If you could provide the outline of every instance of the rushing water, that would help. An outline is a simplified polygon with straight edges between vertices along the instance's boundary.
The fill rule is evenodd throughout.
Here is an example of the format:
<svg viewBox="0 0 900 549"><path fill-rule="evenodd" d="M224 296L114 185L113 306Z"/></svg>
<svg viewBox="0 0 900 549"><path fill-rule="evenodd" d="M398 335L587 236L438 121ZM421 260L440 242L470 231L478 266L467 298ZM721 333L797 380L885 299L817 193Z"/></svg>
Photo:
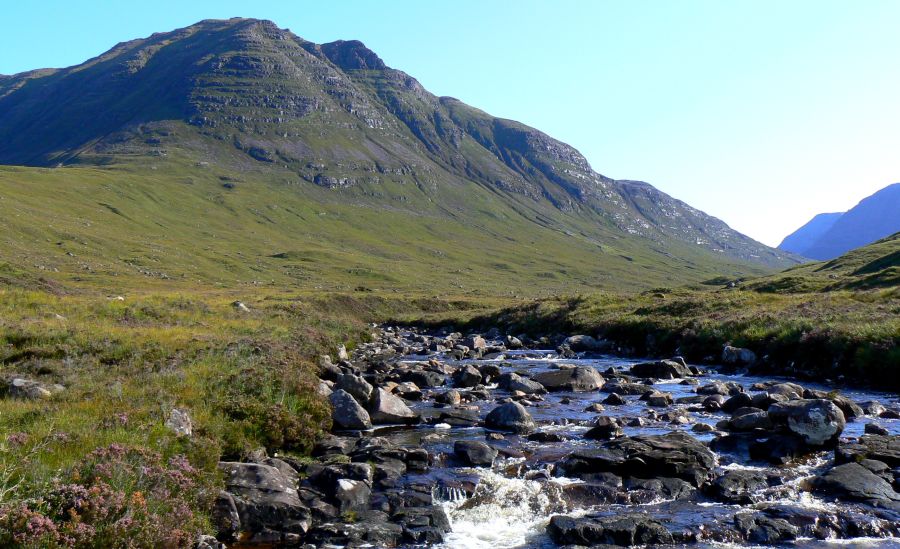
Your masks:
<svg viewBox="0 0 900 549"><path fill-rule="evenodd" d="M581 480L534 475L575 449L598 444L581 436L589 428L583 425L597 416L597 412L584 411L590 405L602 401L608 394L599 392L577 393L558 392L544 395L543 400L528 408L541 430L557 432L569 438L565 442L541 443L512 435L493 444L499 448L506 448L513 457L499 457L492 468L456 468L439 461L427 475L434 484L434 496L442 502L453 526L442 547L451 548L483 548L554 547L544 531L550 517L556 514L615 513L638 509L648 512L674 530L721 521L731 521L735 513L745 507L704 501L654 501L641 505L600 505L588 508L570 508L561 496L562 486ZM848 509L849 504L829 502L799 488L803 480L829 466L832 454L828 450L798 464L778 468L737 456L719 454L720 468L754 468L777 472L784 482L758 495L763 501L788 504L813 510ZM486 431L480 427L451 429L444 425L424 424L414 429L382 429L377 433L400 445L426 448L434 455L452 453L454 441L463 439L484 440ZM623 372L638 361L611 357L583 359L559 359L553 351L519 351L489 360L468 360L455 363L498 363L504 371L535 373L549 369L556 362L590 365L602 373L610 367ZM691 422L681 425L650 420L642 427L624 427L625 435L662 434L675 429L686 430L699 440L711 440L715 434L691 432L694 423L714 425L726 415L687 410L694 405L676 403L662 411L686 410ZM794 547L900 547L900 539L857 538L852 540L796 540ZM648 406L637 396L625 396L627 403L620 406L606 406L602 414L622 418L648 418ZM842 437L861 437L865 423L878 423L894 434L900 434L900 420L863 417L847 423ZM741 383L747 391L752 384L774 379L711 372L697 379L702 384L718 381ZM896 395L859 390L846 390L841 393L859 403L875 400L888 407L898 403ZM696 396L696 385L684 384L676 379L654 384L654 389L670 393L675 398ZM426 418L436 417L442 411L427 399L412 406ZM496 405L493 400L476 402L482 419ZM827 390L832 387L804 382L804 387ZM505 396L502 391L491 386L492 397ZM409 356L408 361L426 360L432 356ZM723 544L713 544L706 547L729 547Z"/></svg>

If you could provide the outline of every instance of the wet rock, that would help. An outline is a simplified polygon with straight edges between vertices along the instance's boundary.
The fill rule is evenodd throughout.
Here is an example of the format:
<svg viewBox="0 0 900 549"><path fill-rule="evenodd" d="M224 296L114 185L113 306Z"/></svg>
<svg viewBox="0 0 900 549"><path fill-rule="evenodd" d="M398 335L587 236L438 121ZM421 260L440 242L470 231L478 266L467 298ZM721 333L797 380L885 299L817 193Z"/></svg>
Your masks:
<svg viewBox="0 0 900 549"><path fill-rule="evenodd" d="M801 385L789 382L782 383L778 383L771 385L767 388L767 392L771 395L781 395L785 397L789 400L795 400L803 398L805 390Z"/></svg>
<svg viewBox="0 0 900 549"><path fill-rule="evenodd" d="M846 419L851 419L864 416L865 412L862 407L847 397L837 394L819 390L805 389L803 393L803 398L808 399L824 399L831 400L843 412Z"/></svg>
<svg viewBox="0 0 900 549"><path fill-rule="evenodd" d="M483 466L490 467L498 454L497 450L483 442L470 440L459 440L454 443L454 455L466 465L478 467Z"/></svg>
<svg viewBox="0 0 900 549"><path fill-rule="evenodd" d="M734 382L726 382L717 381L701 386L696 389L697 394L706 395L714 395L731 396L743 392L743 388L738 384Z"/></svg>
<svg viewBox="0 0 900 549"><path fill-rule="evenodd" d="M679 431L675 431L662 435L650 435L622 438L602 443L598 448L578 450L570 454L559 463L560 470L570 477L602 472L609 472L622 476L643 478L664 477L680 478L698 487L709 479L715 466L715 455L703 444L686 433Z"/></svg>
<svg viewBox="0 0 900 549"><path fill-rule="evenodd" d="M567 544L596 546L602 544L621 546L629 546L655 544L668 544L674 541L672 535L663 524L645 514L626 514L617 516L599 517L581 517L577 518L559 515L552 517L546 531L556 544Z"/></svg>
<svg viewBox="0 0 900 549"><path fill-rule="evenodd" d="M561 442L568 440L567 437L558 433L544 431L540 431L528 435L527 440L542 443L552 443Z"/></svg>
<svg viewBox="0 0 900 549"><path fill-rule="evenodd" d="M436 403L445 404L452 406L459 406L462 400L461 394L458 390L452 389L436 394L434 400Z"/></svg>
<svg viewBox="0 0 900 549"><path fill-rule="evenodd" d="M482 375L478 369L471 365L465 365L457 370L452 376L452 380L455 387L462 388L469 388L474 387L482 383Z"/></svg>
<svg viewBox="0 0 900 549"><path fill-rule="evenodd" d="M756 354L749 349L736 347L727 345L723 347L722 358L722 362L731 365L751 365L755 363L757 359Z"/></svg>
<svg viewBox="0 0 900 549"><path fill-rule="evenodd" d="M509 392L520 391L526 394L542 394L547 392L545 388L542 384L530 379L525 378L513 372L509 372L501 375L497 378L498 388Z"/></svg>
<svg viewBox="0 0 900 549"><path fill-rule="evenodd" d="M729 398L722 404L721 409L727 413L734 413L737 409L752 406L752 397L746 393L737 393Z"/></svg>
<svg viewBox="0 0 900 549"><path fill-rule="evenodd" d="M477 412L478 411L462 409L443 410L438 417L438 422L447 424L456 427L467 427L476 425L481 421Z"/></svg>
<svg viewBox="0 0 900 549"><path fill-rule="evenodd" d="M773 423L785 425L790 432L798 436L807 444L811 446L822 446L835 443L846 424L843 413L835 404L828 400L820 399L811 400L801 399L782 403L773 404L768 410L768 414Z"/></svg>
<svg viewBox="0 0 900 549"><path fill-rule="evenodd" d="M867 423L864 427L864 431L866 434L881 435L889 435L889 431L885 428L877 424L873 423Z"/></svg>
<svg viewBox="0 0 900 549"><path fill-rule="evenodd" d="M487 383L491 381L496 379L501 376L502 372L501 368L495 364L482 364L477 367L483 379L483 383Z"/></svg>
<svg viewBox="0 0 900 549"><path fill-rule="evenodd" d="M563 368L540 373L534 376L534 380L542 385L549 391L565 391L580 392L591 391L599 389L604 385L604 379L595 368L587 366L576 366L572 368Z"/></svg>
<svg viewBox="0 0 900 549"><path fill-rule="evenodd" d="M698 433L707 433L715 431L715 429L713 426L703 423L696 423L691 430Z"/></svg>
<svg viewBox="0 0 900 549"><path fill-rule="evenodd" d="M882 462L893 468L900 467L900 435L883 435L865 434L857 442L853 443L848 442L840 444L835 451L835 462L839 464L844 463L859 462L865 459L869 459Z"/></svg>
<svg viewBox="0 0 900 549"><path fill-rule="evenodd" d="M401 381L412 382L421 388L432 387L438 387L444 385L446 379L445 376L439 373L427 370L412 370L404 373L401 377Z"/></svg>
<svg viewBox="0 0 900 549"><path fill-rule="evenodd" d="M739 431L752 431L756 429L768 430L773 428L773 424L767 412L756 408L749 407L747 408L739 408L732 416L728 423L730 430Z"/></svg>
<svg viewBox="0 0 900 549"><path fill-rule="evenodd" d="M484 421L487 428L520 434L527 434L534 430L535 424L531 416L525 408L520 403L510 402L497 407L490 412Z"/></svg>
<svg viewBox="0 0 900 549"><path fill-rule="evenodd" d="M760 472L749 470L729 470L704 487L702 492L712 498L726 503L739 504L746 504L755 502L754 494L769 487L767 476Z"/></svg>
<svg viewBox="0 0 900 549"><path fill-rule="evenodd" d="M717 411L721 409L725 401L725 396L718 394L714 394L709 396L704 399L701 405L704 409L704 410L712 412Z"/></svg>
<svg viewBox="0 0 900 549"><path fill-rule="evenodd" d="M765 439L755 440L749 443L748 452L751 459L769 462L775 464L786 464L809 454L810 448L801 437L791 434L774 434Z"/></svg>
<svg viewBox="0 0 900 549"><path fill-rule="evenodd" d="M415 383L409 382L403 382L392 389L392 392L397 395L406 400L413 401L418 401L423 399L423 393L421 390Z"/></svg>
<svg viewBox="0 0 900 549"><path fill-rule="evenodd" d="M893 507L900 512L900 496L887 481L859 463L846 463L832 468L822 476L813 480L814 491L846 500L861 501L876 505Z"/></svg>
<svg viewBox="0 0 900 549"><path fill-rule="evenodd" d="M621 395L630 395L628 396L642 395L648 392L653 391L653 387L649 385L638 383L632 383L617 380L605 384L601 390L605 392L614 393Z"/></svg>
<svg viewBox="0 0 900 549"><path fill-rule="evenodd" d="M684 363L673 360L660 360L657 361L641 363L633 365L630 370L631 374L642 378L671 379L689 377L694 374Z"/></svg>
<svg viewBox="0 0 900 549"><path fill-rule="evenodd" d="M284 542L294 541L307 532L310 525L310 511L299 499L295 480L284 475L278 468L267 465L253 463L219 462L219 469L223 472L225 483L225 493L216 504L218 518L224 521L219 524L220 531L224 529L233 538L240 538L249 542L254 540Z"/></svg>
<svg viewBox="0 0 900 549"><path fill-rule="evenodd" d="M348 393L342 389L338 389L331 394L329 398L333 408L332 417L332 421L335 428L346 430L366 430L372 428L372 423L368 412Z"/></svg>
<svg viewBox="0 0 900 549"><path fill-rule="evenodd" d="M648 406L659 407L665 407L673 404L673 399L671 394L657 391L654 391L641 398L646 401Z"/></svg>
<svg viewBox="0 0 900 549"><path fill-rule="evenodd" d="M607 398L602 401L603 404L617 406L626 404L625 398L616 393L611 393Z"/></svg>
<svg viewBox="0 0 900 549"><path fill-rule="evenodd" d="M799 532L798 528L782 518L770 517L763 513L740 513L734 516L735 526L749 542L770 545L776 544L796 539Z"/></svg>
<svg viewBox="0 0 900 549"><path fill-rule="evenodd" d="M603 412L605 409L603 405L598 403L593 403L588 406L583 410L586 412L597 412L595 413Z"/></svg>
<svg viewBox="0 0 900 549"><path fill-rule="evenodd" d="M664 477L651 479L629 478L624 481L626 492L623 498L620 498L620 503L635 505L646 504L663 499L672 500L686 498L692 496L696 490L691 484L681 479Z"/></svg>
<svg viewBox="0 0 900 549"><path fill-rule="evenodd" d="M777 393L766 393L759 393L752 396L751 402L751 406L763 410L768 410L771 405L780 402L786 402L789 398Z"/></svg>
<svg viewBox="0 0 900 549"><path fill-rule="evenodd" d="M370 413L371 422L375 424L415 424L421 421L420 416L409 408L402 399L394 395L383 389L380 388L375 390Z"/></svg>
<svg viewBox="0 0 900 549"><path fill-rule="evenodd" d="M592 427L584 434L584 438L598 440L607 440L619 437L623 435L623 431L619 422L616 418L605 416L598 416L592 423Z"/></svg>

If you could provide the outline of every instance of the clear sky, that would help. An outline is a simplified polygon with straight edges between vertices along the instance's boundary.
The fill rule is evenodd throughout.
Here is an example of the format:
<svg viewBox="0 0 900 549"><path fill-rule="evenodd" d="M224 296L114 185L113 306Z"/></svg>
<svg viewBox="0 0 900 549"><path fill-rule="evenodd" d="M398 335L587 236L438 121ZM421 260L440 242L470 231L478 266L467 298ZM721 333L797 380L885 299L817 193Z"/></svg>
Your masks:
<svg viewBox="0 0 900 549"><path fill-rule="evenodd" d="M520 120L578 148L598 172L614 178L646 180L664 191L728 222L733 227L772 246L818 212L845 210L873 192L900 179L900 1L702 0L663 1L535 0L300 1L158 0L151 2L33 0L6 3L0 39L0 73L8 74L35 68L73 65L108 49L117 42L182 27L205 18L252 17L270 19L312 42L359 38L392 66L410 73L435 94L453 96L498 116Z"/></svg>

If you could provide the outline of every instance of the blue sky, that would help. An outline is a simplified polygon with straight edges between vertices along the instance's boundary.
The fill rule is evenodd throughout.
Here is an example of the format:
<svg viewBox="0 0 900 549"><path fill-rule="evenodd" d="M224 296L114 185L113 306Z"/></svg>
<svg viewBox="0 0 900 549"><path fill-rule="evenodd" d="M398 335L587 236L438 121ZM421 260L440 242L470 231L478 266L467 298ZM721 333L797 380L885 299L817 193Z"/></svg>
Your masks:
<svg viewBox="0 0 900 549"><path fill-rule="evenodd" d="M4 27L0 35L0 73L8 74L40 67L73 65L108 49L117 42L181 27L205 18L253 17L270 19L309 40L361 39L390 65L410 73L437 95L451 95L493 114L525 122L580 149L598 172L619 179L642 179L772 246L818 212L845 210L872 192L900 179L900 0L867 0L863 2L801 1L603 1L465 0L443 1L186 1L122 2L81 0L20 2L4 6Z"/></svg>

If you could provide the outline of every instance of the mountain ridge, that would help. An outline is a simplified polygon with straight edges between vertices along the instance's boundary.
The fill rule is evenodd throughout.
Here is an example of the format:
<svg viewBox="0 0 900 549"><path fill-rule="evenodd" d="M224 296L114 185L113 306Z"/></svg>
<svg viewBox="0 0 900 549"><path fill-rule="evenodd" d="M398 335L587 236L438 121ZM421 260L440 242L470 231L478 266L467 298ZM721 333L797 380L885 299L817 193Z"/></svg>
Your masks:
<svg viewBox="0 0 900 549"><path fill-rule="evenodd" d="M840 256L856 248L870 244L900 231L900 183L894 183L883 188L863 199L852 208L841 214L821 214L790 235L779 245L780 249L818 260L829 260ZM822 216L828 216L827 224L815 226L817 220L823 220Z"/></svg>
<svg viewBox="0 0 900 549"><path fill-rule="evenodd" d="M665 262L674 254L698 257L697 261L754 269L780 267L796 263L791 255L778 252L732 230L724 223L644 183L614 180L597 173L579 151L526 124L495 117L453 98L434 96L406 72L390 68L360 41L348 40L316 45L278 27L268 20L206 20L189 27L121 43L80 65L63 69L29 71L0 81L0 162L44 167L61 166L176 166L180 172L215 171L219 178L283 182L320 200L402 210L415 215L424 208L457 217L483 209L481 193L473 193L469 185L475 184L536 225L571 234L601 247L639 249ZM312 191L312 187L329 190L330 195Z"/></svg>

